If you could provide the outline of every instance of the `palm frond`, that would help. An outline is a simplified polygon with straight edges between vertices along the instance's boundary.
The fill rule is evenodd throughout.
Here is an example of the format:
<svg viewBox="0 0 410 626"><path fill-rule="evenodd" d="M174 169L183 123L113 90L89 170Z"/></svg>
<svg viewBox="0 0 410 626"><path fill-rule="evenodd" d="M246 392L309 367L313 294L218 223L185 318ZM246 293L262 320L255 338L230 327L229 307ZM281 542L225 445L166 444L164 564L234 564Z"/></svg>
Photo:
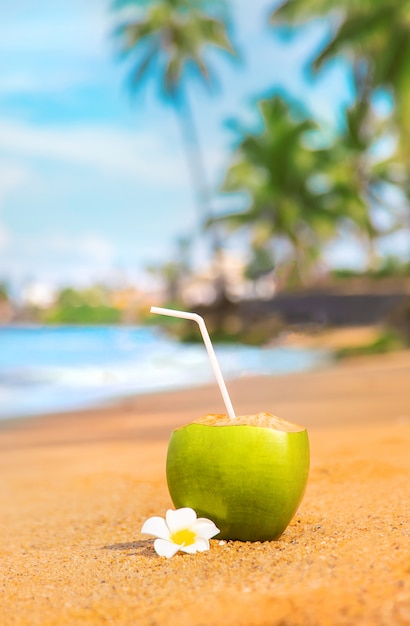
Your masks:
<svg viewBox="0 0 410 626"><path fill-rule="evenodd" d="M333 12L340 12L345 15L358 10L369 11L386 4L385 0L285 0L280 6L274 9L271 14L270 21L275 24L282 23L300 24L320 16L328 15ZM390 0L390 5L392 1L397 4L401 0Z"/></svg>
<svg viewBox="0 0 410 626"><path fill-rule="evenodd" d="M167 96L172 96L182 83L186 69L194 66L202 80L207 84L211 84L211 76L208 62L204 59L204 50L209 47L216 47L234 55L234 48L230 41L224 22L206 13L207 9L216 13L224 8L226 3L221 0L153 0L149 2L118 0L121 7L128 6L145 7L143 13L119 25L114 32L114 37L120 42L122 55L130 55L147 46L149 51L143 55L142 59L136 54L136 66L131 74L133 78L130 84L137 87L140 81L154 65L161 69L162 92Z"/></svg>
<svg viewBox="0 0 410 626"><path fill-rule="evenodd" d="M129 75L129 86L131 92L134 92L139 88L149 72L151 68L155 63L157 59L158 49L158 44L156 43L150 47L139 61L132 69Z"/></svg>
<svg viewBox="0 0 410 626"><path fill-rule="evenodd" d="M204 17L199 23L201 39L207 42L207 44L212 45L228 52L232 55L236 55L236 51L233 46L228 35L225 25L219 20L207 17Z"/></svg>
<svg viewBox="0 0 410 626"><path fill-rule="evenodd" d="M377 42L378 35L382 32L391 13L391 9L387 5L376 11L370 12L359 10L353 12L344 19L340 27L333 38L315 59L313 65L314 69L318 69L328 60L339 54L352 50L358 51L360 57L360 52L363 50L376 48L375 41Z"/></svg>
<svg viewBox="0 0 410 626"><path fill-rule="evenodd" d="M114 29L113 34L114 39L120 43L120 50L124 56L134 51L137 46L143 45L145 39L152 36L155 30L153 30L151 25L144 21L138 21L140 22L125 23L121 23Z"/></svg>

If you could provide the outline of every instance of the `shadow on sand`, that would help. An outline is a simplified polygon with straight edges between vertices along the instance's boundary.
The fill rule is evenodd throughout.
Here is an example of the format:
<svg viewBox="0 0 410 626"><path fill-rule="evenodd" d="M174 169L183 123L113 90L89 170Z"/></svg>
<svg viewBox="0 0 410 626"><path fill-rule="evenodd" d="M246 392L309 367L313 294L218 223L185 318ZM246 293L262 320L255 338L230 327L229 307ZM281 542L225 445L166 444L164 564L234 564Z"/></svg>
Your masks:
<svg viewBox="0 0 410 626"><path fill-rule="evenodd" d="M144 556L152 558L157 556L154 549L152 540L146 539L148 540L143 540L131 542L127 542L107 545L102 547L101 549L106 550L111 550L128 551L129 556Z"/></svg>

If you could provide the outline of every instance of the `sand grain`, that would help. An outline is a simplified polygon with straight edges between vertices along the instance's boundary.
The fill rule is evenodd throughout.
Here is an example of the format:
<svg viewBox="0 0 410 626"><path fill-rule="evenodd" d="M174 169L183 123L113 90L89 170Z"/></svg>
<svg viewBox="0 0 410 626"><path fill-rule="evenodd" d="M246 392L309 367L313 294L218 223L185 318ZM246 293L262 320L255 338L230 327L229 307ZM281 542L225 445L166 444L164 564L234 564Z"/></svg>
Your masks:
<svg viewBox="0 0 410 626"><path fill-rule="evenodd" d="M404 353L380 359L364 359L334 366L325 371L270 379L245 379L229 384L235 409L243 414L265 410L308 427L311 445L312 464L306 496L294 520L278 541L262 543L221 542L212 539L211 551L193 556L178 554L171 560L159 559L153 549L152 540L139 533L143 520L152 515L162 515L171 505L165 481L165 456L171 429L207 413L221 411L221 401L214 387L125 400L112 407L69 415L43 418L9 425L0 432L0 528L2 540L0 546L0 625L5 626L159 625L176 626L342 626L390 626L410 624L410 354Z"/></svg>

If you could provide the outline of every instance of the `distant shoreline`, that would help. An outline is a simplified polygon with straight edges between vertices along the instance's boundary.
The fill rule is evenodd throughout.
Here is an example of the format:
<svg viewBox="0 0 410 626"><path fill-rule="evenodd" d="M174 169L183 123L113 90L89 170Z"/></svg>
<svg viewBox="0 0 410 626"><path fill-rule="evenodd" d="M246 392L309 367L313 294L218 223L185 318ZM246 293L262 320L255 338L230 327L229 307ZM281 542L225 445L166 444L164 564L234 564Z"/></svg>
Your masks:
<svg viewBox="0 0 410 626"><path fill-rule="evenodd" d="M103 406L122 398L156 391L161 392L198 386L213 381L214 377L205 348L202 343L184 344L163 334L160 329L147 327L70 327L61 328L25 327L0 330L2 349L0 356L0 388L1 394L0 419L20 419L37 415L71 411ZM327 351L317 347L299 347L295 345L273 345L264 349L236 344L219 344L215 347L222 371L228 381L242 375L277 375L294 371L304 371L328 360Z"/></svg>
<svg viewBox="0 0 410 626"><path fill-rule="evenodd" d="M402 402L403 382L407 383L407 372L410 377L410 350L390 354L350 359L340 362L335 362L303 372L287 373L277 376L268 375L240 376L227 381L228 389L235 408L243 414L267 410L276 414L276 404L280 407L283 402L299 405L297 396L293 397L292 387L301 385L308 390L311 383L314 387L322 385L321 398L314 399L318 406L315 418L309 413L312 427L326 427L332 424L331 414L328 420L323 412L323 397L331 398L335 384L339 387L343 386L344 377L357 377L357 384L360 389L366 386L368 378L376 377L381 380L387 375L386 386L397 377L397 386L402 394L397 397L390 395L391 405ZM178 388L148 391L138 394L132 393L116 397L97 405L59 411L54 411L16 418L7 418L0 421L0 432L17 429L36 428L36 424L68 423L72 419L86 423L99 417L110 420L112 416L122 412L148 415L186 413L187 408L198 404L209 405L208 409L210 413L224 413L225 409L216 381ZM384 402L378 405L371 415L355 414L346 414L343 421L345 425L356 425L383 420L386 414ZM291 421L300 422L302 418L294 413L280 416ZM195 419L199 415L190 415L190 419ZM274 406L268 406L274 399ZM407 416L410 421L410 408ZM349 401L354 403L354 397Z"/></svg>

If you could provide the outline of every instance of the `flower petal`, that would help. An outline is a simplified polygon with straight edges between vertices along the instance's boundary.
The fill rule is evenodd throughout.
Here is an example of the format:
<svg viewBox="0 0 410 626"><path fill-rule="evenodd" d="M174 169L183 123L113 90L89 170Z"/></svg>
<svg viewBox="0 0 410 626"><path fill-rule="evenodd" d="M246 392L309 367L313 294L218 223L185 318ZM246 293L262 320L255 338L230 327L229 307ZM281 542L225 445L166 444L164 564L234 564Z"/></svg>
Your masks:
<svg viewBox="0 0 410 626"><path fill-rule="evenodd" d="M209 540L205 538L201 537L197 537L197 538L194 543L186 546L181 546L179 549L184 552L191 554L198 552L208 551L210 547Z"/></svg>
<svg viewBox="0 0 410 626"><path fill-rule="evenodd" d="M162 557L170 558L175 555L180 548L178 545L166 540L162 539L156 539L154 542L154 548L156 552L159 556L164 556Z"/></svg>
<svg viewBox="0 0 410 626"><path fill-rule="evenodd" d="M170 540L170 533L167 525L164 519L158 516L154 516L145 521L141 530L141 533L145 534L149 534L162 539L166 540Z"/></svg>
<svg viewBox="0 0 410 626"><path fill-rule="evenodd" d="M204 538L209 539L217 535L220 531L215 524L211 520L204 518L198 518L190 528L191 531L195 532L195 534L199 536Z"/></svg>
<svg viewBox="0 0 410 626"><path fill-rule="evenodd" d="M166 515L166 522L169 529L171 535L181 530L185 529L189 529L193 523L197 520L197 516L195 512L192 508L185 507L175 510L167 510Z"/></svg>

